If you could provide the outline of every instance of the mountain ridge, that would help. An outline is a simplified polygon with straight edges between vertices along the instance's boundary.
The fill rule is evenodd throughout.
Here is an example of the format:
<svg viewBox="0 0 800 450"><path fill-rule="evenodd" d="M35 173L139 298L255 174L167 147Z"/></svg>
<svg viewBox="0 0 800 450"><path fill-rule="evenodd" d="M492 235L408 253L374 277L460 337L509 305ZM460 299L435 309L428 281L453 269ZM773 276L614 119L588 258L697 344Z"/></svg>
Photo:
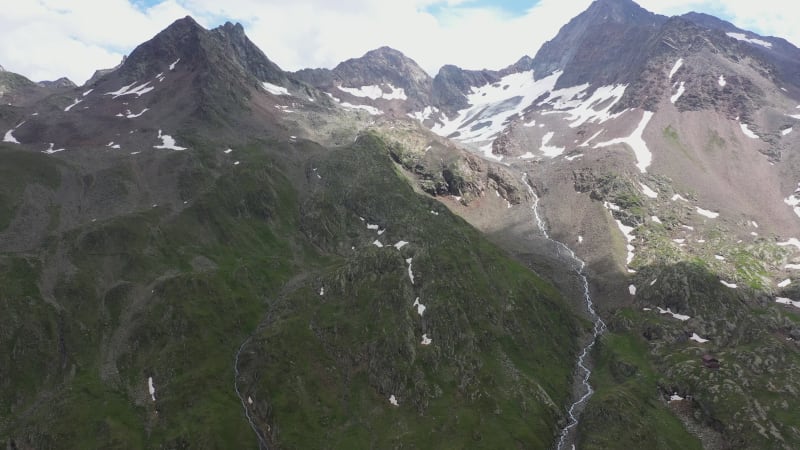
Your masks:
<svg viewBox="0 0 800 450"><path fill-rule="evenodd" d="M796 48L695 15L666 18L648 12L629 0L597 0L536 53L500 70L468 70L446 65L433 79L403 53L383 47L329 68L286 73L252 43L239 23L206 30L190 17L180 19L134 50L121 66L81 88L68 88L1 107L0 172L0 358L0 438L10 447L109 447L121 442L140 447L224 447L232 441L279 447L486 447L566 448L791 448L800 441L800 419L791 407L800 389L800 292L795 276L800 265L797 132ZM592 341L591 304L609 328ZM575 365L583 349L595 364Z"/></svg>

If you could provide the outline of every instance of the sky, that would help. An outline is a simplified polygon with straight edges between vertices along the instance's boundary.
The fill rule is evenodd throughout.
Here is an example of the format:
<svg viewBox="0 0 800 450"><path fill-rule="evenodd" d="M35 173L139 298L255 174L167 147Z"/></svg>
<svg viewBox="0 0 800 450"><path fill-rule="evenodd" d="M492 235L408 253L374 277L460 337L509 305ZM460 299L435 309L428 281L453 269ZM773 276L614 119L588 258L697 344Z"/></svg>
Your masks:
<svg viewBox="0 0 800 450"><path fill-rule="evenodd" d="M190 15L208 29L228 21L242 23L249 37L275 62L286 71L309 67L332 67L344 60L360 56L372 49L387 45L401 51L416 61L433 76L444 63L471 69L498 69L512 64L525 55L534 56L541 44L555 36L559 28L588 7L591 0L216 0L0 0L0 66L36 81L52 80L65 76L78 84L84 83L96 69L114 67L139 44L149 39L175 20ZM800 30L793 15L786 13L786 0L639 0L639 5L666 16L695 11L712 14L759 34L783 37L796 44L800 43Z"/></svg>

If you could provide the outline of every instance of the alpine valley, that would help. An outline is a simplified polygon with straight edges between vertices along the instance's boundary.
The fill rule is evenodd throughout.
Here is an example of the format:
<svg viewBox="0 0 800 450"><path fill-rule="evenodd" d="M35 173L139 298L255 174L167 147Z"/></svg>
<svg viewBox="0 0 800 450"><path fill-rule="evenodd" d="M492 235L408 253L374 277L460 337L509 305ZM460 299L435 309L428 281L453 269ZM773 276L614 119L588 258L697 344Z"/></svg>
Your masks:
<svg viewBox="0 0 800 450"><path fill-rule="evenodd" d="M361 448L510 449L793 449L800 448L800 200L800 66L800 50L781 38L760 36L706 14L660 17L627 0L597 0L537 51L500 70L465 70L448 64L433 78L406 55L385 46L329 69L282 70L251 42L239 23L208 30L186 16L135 49L117 68L98 71L83 87L65 79L36 83L0 68L0 411L0 440L7 449L118 448L357 449Z"/></svg>

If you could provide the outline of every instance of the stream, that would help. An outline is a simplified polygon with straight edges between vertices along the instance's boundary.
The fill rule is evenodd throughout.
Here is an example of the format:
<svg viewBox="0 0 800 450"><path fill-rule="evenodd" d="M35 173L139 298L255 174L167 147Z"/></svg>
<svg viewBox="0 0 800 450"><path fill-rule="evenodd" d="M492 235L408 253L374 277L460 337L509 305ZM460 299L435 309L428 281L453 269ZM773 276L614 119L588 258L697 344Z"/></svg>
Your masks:
<svg viewBox="0 0 800 450"><path fill-rule="evenodd" d="M550 237L546 225L539 212L539 197L528 182L528 176L526 172L521 179L534 199L532 208L536 225L543 237L555 245L558 256L566 258L581 281L583 290L583 297L589 317L594 323L592 337L583 349L576 362L576 373L580 378L580 383L575 382L574 395L575 400L568 408L569 423L561 430L557 444L557 450L564 450L568 443L574 439L574 431L579 422L579 416L594 391L589 382L592 372L587 364L587 360L598 338L606 330L606 325L595 311L590 292L588 279L585 271L586 263L577 256L574 251L565 244ZM576 448L573 443L572 448Z"/></svg>
<svg viewBox="0 0 800 450"><path fill-rule="evenodd" d="M267 450L268 447L264 438L261 434L253 419L250 414L247 401L240 391L238 382L239 378L239 361L240 355L245 347L253 337L250 336L241 344L235 356L234 365L234 386L236 393L239 398L244 410L245 416L250 426L257 436L259 443L259 450Z"/></svg>

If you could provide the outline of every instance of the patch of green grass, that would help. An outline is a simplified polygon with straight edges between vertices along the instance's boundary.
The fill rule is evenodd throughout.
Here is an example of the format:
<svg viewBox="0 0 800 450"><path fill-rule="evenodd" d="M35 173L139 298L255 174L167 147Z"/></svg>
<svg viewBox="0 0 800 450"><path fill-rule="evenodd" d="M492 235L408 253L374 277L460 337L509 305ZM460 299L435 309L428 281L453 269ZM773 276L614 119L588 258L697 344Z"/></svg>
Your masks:
<svg viewBox="0 0 800 450"><path fill-rule="evenodd" d="M658 387L659 375L647 358L648 348L641 338L626 334L617 334L608 332L600 340L595 350L596 362L591 381L596 391L584 411L578 430L578 447L585 449L618 448L702 449L700 442L686 430L681 422L658 398Z"/></svg>
<svg viewBox="0 0 800 450"><path fill-rule="evenodd" d="M23 193L29 184L37 183L50 188L56 188L60 182L60 174L57 161L43 154L13 149L4 144L0 144L0 230L6 229L9 225L20 202Z"/></svg>

